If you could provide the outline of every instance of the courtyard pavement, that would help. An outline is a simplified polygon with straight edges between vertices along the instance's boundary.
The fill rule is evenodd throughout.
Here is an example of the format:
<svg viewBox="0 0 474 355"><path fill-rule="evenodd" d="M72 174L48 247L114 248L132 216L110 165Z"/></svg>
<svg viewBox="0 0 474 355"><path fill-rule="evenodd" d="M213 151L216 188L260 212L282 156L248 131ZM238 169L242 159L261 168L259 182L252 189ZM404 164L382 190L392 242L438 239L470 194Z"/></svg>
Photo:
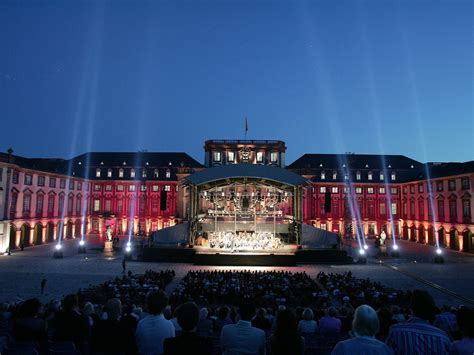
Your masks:
<svg viewBox="0 0 474 355"><path fill-rule="evenodd" d="M399 241L401 258L379 257L377 249L371 243L367 252L368 260L367 264L342 265L304 265L293 267L231 267L197 266L181 263L156 263L129 261L126 266L134 273L142 273L148 269L155 270L174 269L177 277L167 291L171 291L189 270L204 269L221 269L284 270L295 272L304 271L314 278L320 271L337 273L351 270L356 277L377 280L389 287L400 289L424 289L430 292L438 303L453 305L468 304L470 298L474 303L474 255L445 250L443 252L446 262L442 264L433 264L434 247L409 242ZM50 244L27 248L23 251L15 251L9 256L0 256L0 301L12 301L25 299L31 297L38 297L44 302L54 299L60 299L62 296L121 275L122 269L122 253L116 252L111 256L107 256L98 248L88 249L86 254L77 254L78 240L68 240L63 242L64 259L53 259L54 245ZM43 278L47 280L45 294L40 298L40 283ZM354 247L350 252L357 253L356 244L352 243ZM459 299L457 295L468 299Z"/></svg>

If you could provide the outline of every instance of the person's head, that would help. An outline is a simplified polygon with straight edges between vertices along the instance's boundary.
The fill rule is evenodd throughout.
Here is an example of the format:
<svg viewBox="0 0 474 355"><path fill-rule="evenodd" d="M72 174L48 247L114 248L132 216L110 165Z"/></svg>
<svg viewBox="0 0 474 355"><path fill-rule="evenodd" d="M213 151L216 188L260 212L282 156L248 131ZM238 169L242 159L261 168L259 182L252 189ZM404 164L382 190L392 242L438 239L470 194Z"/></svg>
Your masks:
<svg viewBox="0 0 474 355"><path fill-rule="evenodd" d="M158 291L151 291L147 296L147 300L148 312L153 315L157 315L162 313L168 302L168 298L166 294L162 291Z"/></svg>
<svg viewBox="0 0 474 355"><path fill-rule="evenodd" d="M94 307L92 303L90 302L86 302L84 305L83 310L83 314L86 316L92 316L90 315L94 314Z"/></svg>
<svg viewBox="0 0 474 355"><path fill-rule="evenodd" d="M219 309L218 315L219 319L223 320L227 318L229 313L229 308L225 306L221 307Z"/></svg>
<svg viewBox="0 0 474 355"><path fill-rule="evenodd" d="M461 332L465 337L474 338L474 309L462 306L457 312L457 315L456 315L458 327Z"/></svg>
<svg viewBox="0 0 474 355"><path fill-rule="evenodd" d="M209 311L208 310L206 307L204 307L200 309L199 314L200 319L203 320L207 319Z"/></svg>
<svg viewBox="0 0 474 355"><path fill-rule="evenodd" d="M421 290L414 290L411 299L411 306L414 316L428 321L433 322L435 318L436 311L436 307L433 299L431 295L427 291Z"/></svg>
<svg viewBox="0 0 474 355"><path fill-rule="evenodd" d="M358 336L374 336L379 330L380 325L379 320L377 314L373 308L367 305L362 305L356 308L353 322L352 327L353 332Z"/></svg>
<svg viewBox="0 0 474 355"><path fill-rule="evenodd" d="M305 308L302 314L302 318L307 321L315 320L314 319L314 314L311 308Z"/></svg>
<svg viewBox="0 0 474 355"><path fill-rule="evenodd" d="M64 311L68 312L78 308L78 299L77 294L71 294L66 296L65 296L63 300L63 307Z"/></svg>
<svg viewBox="0 0 474 355"><path fill-rule="evenodd" d="M34 317L39 313L41 306L41 305L40 301L36 298L32 298L27 300L22 303L20 310L20 314L24 317Z"/></svg>
<svg viewBox="0 0 474 355"><path fill-rule="evenodd" d="M115 320L119 319L119 318L121 314L122 307L121 302L118 298L112 298L107 301L104 307L104 311L107 312L108 318L108 319Z"/></svg>
<svg viewBox="0 0 474 355"><path fill-rule="evenodd" d="M245 301L240 304L239 309L240 314L240 318L245 321L250 321L255 314L255 308L254 304L249 302L250 301Z"/></svg>
<svg viewBox="0 0 474 355"><path fill-rule="evenodd" d="M335 307L330 307L328 310L328 315L331 317L336 317L337 315L337 311Z"/></svg>
<svg viewBox="0 0 474 355"><path fill-rule="evenodd" d="M199 321L200 313L198 306L193 302L187 302L178 307L176 311L177 315L177 320L179 325L183 331L190 332L196 329L197 325Z"/></svg>
<svg viewBox="0 0 474 355"><path fill-rule="evenodd" d="M296 316L289 308L277 313L275 331L277 337L283 337L290 336L288 337L294 336L297 332L297 325L298 327Z"/></svg>

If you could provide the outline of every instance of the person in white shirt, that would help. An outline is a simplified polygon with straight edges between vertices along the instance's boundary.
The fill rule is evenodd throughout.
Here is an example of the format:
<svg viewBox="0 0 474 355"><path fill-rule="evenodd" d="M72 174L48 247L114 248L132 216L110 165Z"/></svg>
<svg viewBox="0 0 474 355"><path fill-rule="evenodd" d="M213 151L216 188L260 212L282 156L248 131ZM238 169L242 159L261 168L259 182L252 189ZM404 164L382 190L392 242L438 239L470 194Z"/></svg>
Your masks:
<svg viewBox="0 0 474 355"><path fill-rule="evenodd" d="M355 337L351 339L343 341L337 343L331 354L334 355L393 355L393 350L383 343L375 338L380 326L378 317L376 311L371 307L367 305L361 305L356 309L353 322L352 330Z"/></svg>
<svg viewBox="0 0 474 355"><path fill-rule="evenodd" d="M265 354L265 332L262 330L251 326L251 320L255 313L255 306L246 302L241 304L239 308L240 316L240 320L235 324L229 324L224 326L221 333L220 342L223 355L246 354L252 354L256 355Z"/></svg>
<svg viewBox="0 0 474 355"><path fill-rule="evenodd" d="M298 331L303 334L309 334L318 332L318 325L316 321L314 319L314 315L313 311L309 308L306 308L303 312L302 317L303 319L299 321L298 327Z"/></svg>
<svg viewBox="0 0 474 355"><path fill-rule="evenodd" d="M164 339L175 337L175 329L171 321L166 319L163 315L163 311L167 304L168 300L166 294L162 291L156 291L148 293L147 297L147 302L149 315L140 321L137 326L136 333L136 340L139 354L144 355L159 355L163 354L163 347Z"/></svg>

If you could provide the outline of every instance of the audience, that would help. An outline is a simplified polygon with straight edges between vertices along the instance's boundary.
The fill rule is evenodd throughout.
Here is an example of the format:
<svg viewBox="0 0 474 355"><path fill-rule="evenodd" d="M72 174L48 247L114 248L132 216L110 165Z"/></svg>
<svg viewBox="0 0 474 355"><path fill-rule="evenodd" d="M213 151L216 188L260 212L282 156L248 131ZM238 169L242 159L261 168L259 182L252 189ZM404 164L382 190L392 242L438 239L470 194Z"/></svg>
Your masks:
<svg viewBox="0 0 474 355"><path fill-rule="evenodd" d="M340 319L336 317L337 313L337 311L334 307L330 307L328 311L326 316L322 317L319 324L320 334L325 335L333 336L339 334L341 329L341 321Z"/></svg>
<svg viewBox="0 0 474 355"><path fill-rule="evenodd" d="M36 297L25 301L20 307L17 318L13 321L13 336L17 343L29 344L38 350L44 352L47 348L47 324L43 319L37 318L40 311L41 303Z"/></svg>
<svg viewBox="0 0 474 355"><path fill-rule="evenodd" d="M411 307L414 315L406 322L393 325L385 343L393 349L395 354L447 354L450 346L450 340L447 334L442 330L430 324L435 320L435 304L433 298L426 291L418 290L414 290L412 297L412 302Z"/></svg>
<svg viewBox="0 0 474 355"><path fill-rule="evenodd" d="M139 321L136 331L136 341L139 353L145 355L155 355L163 354L163 343L165 338L171 338L175 336L175 330L171 321L166 319L163 315L163 311L167 305L168 299L165 293L161 291L151 291L147 297L147 308L149 315L143 319Z"/></svg>
<svg viewBox="0 0 474 355"><path fill-rule="evenodd" d="M293 312L289 308L281 311L277 314L275 330L273 334L271 335L270 340L272 354L277 355L302 355L304 352L304 338L298 333L297 320Z"/></svg>
<svg viewBox="0 0 474 355"><path fill-rule="evenodd" d="M472 308L462 307L457 311L457 324L458 328L462 336L462 340L454 341L451 345L449 352L450 355L470 355L474 354L474 311Z"/></svg>
<svg viewBox="0 0 474 355"><path fill-rule="evenodd" d="M303 311L302 315L302 318L299 323L298 326L298 331L301 333L311 334L312 333L316 333L319 331L317 322L314 319L314 315L313 311L309 308L307 308Z"/></svg>
<svg viewBox="0 0 474 355"><path fill-rule="evenodd" d="M379 331L379 319L377 314L373 308L367 305L362 305L356 308L352 328L354 338L337 343L331 354L334 355L381 355L385 354L388 355L393 354L393 350L383 343L375 338L375 336Z"/></svg>
<svg viewBox="0 0 474 355"><path fill-rule="evenodd" d="M265 346L266 342L265 333L263 330L256 328L251 325L251 320L255 314L255 306L251 303L247 301L241 303L239 308L240 312L240 320L235 324L228 324L223 327L220 338L220 342L223 355L242 354L265 354Z"/></svg>

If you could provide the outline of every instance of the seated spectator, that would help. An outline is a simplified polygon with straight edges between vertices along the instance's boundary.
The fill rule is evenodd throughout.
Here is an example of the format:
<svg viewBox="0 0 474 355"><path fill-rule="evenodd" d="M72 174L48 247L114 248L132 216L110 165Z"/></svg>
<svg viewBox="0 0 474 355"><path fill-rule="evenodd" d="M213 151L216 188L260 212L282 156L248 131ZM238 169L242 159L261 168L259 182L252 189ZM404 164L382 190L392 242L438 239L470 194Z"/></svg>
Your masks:
<svg viewBox="0 0 474 355"><path fill-rule="evenodd" d="M309 334L318 332L318 325L316 321L314 319L314 315L313 311L309 308L307 308L303 311L302 316L302 321L301 319L298 325L298 330L300 333L304 333Z"/></svg>
<svg viewBox="0 0 474 355"><path fill-rule="evenodd" d="M196 332L200 316L199 310L196 304L191 302L180 305L176 311L178 323L182 330L181 334L174 338L167 338L164 342L164 354L167 355L195 354L196 355L212 355L212 340L206 337L202 337L196 334Z"/></svg>
<svg viewBox="0 0 474 355"><path fill-rule="evenodd" d="M104 310L107 314L107 319L97 321L92 328L91 343L91 350L94 352L98 352L104 354L136 354L134 334L134 329L129 327L120 319L122 310L121 301L116 298L107 301L104 307Z"/></svg>
<svg viewBox="0 0 474 355"><path fill-rule="evenodd" d="M302 355L304 352L304 338L298 333L297 320L293 312L287 309L278 313L277 315L274 333L270 337L271 350L273 355Z"/></svg>
<svg viewBox="0 0 474 355"><path fill-rule="evenodd" d="M457 327L456 320L456 315L452 313L450 307L446 305L445 304L442 308L441 313L437 315L433 324L435 326L444 331L449 335L450 335L455 331Z"/></svg>
<svg viewBox="0 0 474 355"><path fill-rule="evenodd" d="M380 326L379 331L377 334L377 339L384 341L388 335L390 327L394 324L398 323L392 319L392 315L390 311L387 307L382 307L378 309L377 313L379 321Z"/></svg>
<svg viewBox="0 0 474 355"><path fill-rule="evenodd" d="M392 318L396 323L401 323L405 321L405 318L401 311L399 306L395 305L391 306Z"/></svg>
<svg viewBox="0 0 474 355"><path fill-rule="evenodd" d="M252 320L252 326L261 329L265 331L271 329L271 324L270 320L266 317L266 310L263 308L259 308L256 315Z"/></svg>
<svg viewBox="0 0 474 355"><path fill-rule="evenodd" d="M327 335L332 336L337 335L340 333L341 327L341 320L337 318L336 319L337 311L334 307L330 307L328 311L328 315L321 318L319 323L319 327L321 335Z"/></svg>
<svg viewBox="0 0 474 355"><path fill-rule="evenodd" d="M78 303L78 298L76 294L72 294L65 297L62 303L62 310L56 314L55 318L52 320L53 332L53 340L57 342L73 342L77 350L82 351L84 350L84 346L90 331L88 318L85 317L80 313Z"/></svg>
<svg viewBox="0 0 474 355"><path fill-rule="evenodd" d="M230 311L228 307L224 306L219 308L218 312L218 316L215 322L215 329L217 333L220 333L223 327L228 324L232 324L233 322L230 316Z"/></svg>
<svg viewBox="0 0 474 355"><path fill-rule="evenodd" d="M166 295L163 291L151 291L147 296L148 316L138 322L136 333L136 341L139 353L148 355L163 354L163 343L165 338L171 338L175 336L175 330L171 321L165 319L163 315L163 311L167 305L168 299Z"/></svg>
<svg viewBox="0 0 474 355"><path fill-rule="evenodd" d="M388 355L393 354L393 350L383 343L375 338L375 334L379 331L379 320L376 312L372 307L365 305L361 305L356 309L352 329L354 338L337 343L331 354L334 355L375 355L384 354Z"/></svg>
<svg viewBox="0 0 474 355"><path fill-rule="evenodd" d="M197 327L197 332L201 334L205 334L210 335L208 334L212 333L213 328L213 324L212 320L208 318L208 316L209 312L208 312L207 308L203 307L199 312L199 321Z"/></svg>
<svg viewBox="0 0 474 355"><path fill-rule="evenodd" d="M47 323L42 319L38 318L38 314L42 303L36 298L25 300L20 307L18 317L13 323L13 334L14 338L17 343L30 343L38 349L47 350Z"/></svg>
<svg viewBox="0 0 474 355"><path fill-rule="evenodd" d="M413 315L407 322L393 325L390 329L389 334L386 340L386 344L392 348L396 354L445 354L449 351L450 342L449 338L445 332L430 324L435 320L435 307L434 300L428 292L420 290L415 290L412 295L411 304Z"/></svg>
<svg viewBox="0 0 474 355"><path fill-rule="evenodd" d="M225 325L222 329L220 340L221 347L223 355L242 354L265 354L265 332L262 330L251 326L251 320L255 314L255 305L245 302L240 305L240 320L235 324Z"/></svg>
<svg viewBox="0 0 474 355"><path fill-rule="evenodd" d="M463 336L461 340L453 342L451 345L449 352L450 355L470 355L474 354L474 311L472 308L462 307L457 311L457 324L459 329Z"/></svg>

